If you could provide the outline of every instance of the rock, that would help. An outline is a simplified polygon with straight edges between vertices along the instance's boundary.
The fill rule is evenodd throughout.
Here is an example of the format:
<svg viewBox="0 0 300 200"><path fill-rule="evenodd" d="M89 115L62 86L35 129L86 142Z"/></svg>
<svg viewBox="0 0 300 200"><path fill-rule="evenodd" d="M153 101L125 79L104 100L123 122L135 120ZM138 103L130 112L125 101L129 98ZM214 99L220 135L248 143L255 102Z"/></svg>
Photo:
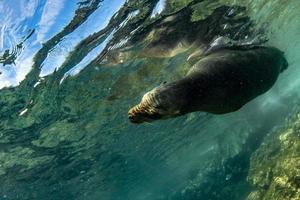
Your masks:
<svg viewBox="0 0 300 200"><path fill-rule="evenodd" d="M264 139L264 142L256 152L251 157L250 167L248 179L252 185L254 185L257 189L249 194L247 200L273 200L275 199L296 200L300 199L300 127L300 118L298 114L292 122L285 128L281 131L279 131L275 134L271 134Z"/></svg>

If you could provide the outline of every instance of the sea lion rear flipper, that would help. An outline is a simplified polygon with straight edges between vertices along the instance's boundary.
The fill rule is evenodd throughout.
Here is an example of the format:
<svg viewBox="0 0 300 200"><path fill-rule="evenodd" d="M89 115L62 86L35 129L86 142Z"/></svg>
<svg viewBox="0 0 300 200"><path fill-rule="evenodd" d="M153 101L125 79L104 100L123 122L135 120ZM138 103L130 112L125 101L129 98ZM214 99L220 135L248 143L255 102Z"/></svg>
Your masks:
<svg viewBox="0 0 300 200"><path fill-rule="evenodd" d="M203 57L205 56L205 51L204 51L200 49L197 50L188 56L190 57L187 58L187 62L191 65L193 65Z"/></svg>

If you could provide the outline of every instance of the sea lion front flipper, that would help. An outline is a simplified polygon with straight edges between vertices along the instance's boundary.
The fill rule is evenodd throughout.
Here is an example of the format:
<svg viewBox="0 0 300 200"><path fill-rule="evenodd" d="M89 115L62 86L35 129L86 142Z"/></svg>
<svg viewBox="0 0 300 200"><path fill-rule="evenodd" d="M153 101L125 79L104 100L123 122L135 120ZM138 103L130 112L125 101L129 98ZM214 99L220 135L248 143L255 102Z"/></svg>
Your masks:
<svg viewBox="0 0 300 200"><path fill-rule="evenodd" d="M191 65L193 65L197 62L202 58L205 56L205 52L201 49L198 49L191 54L189 56L187 59L187 62Z"/></svg>
<svg viewBox="0 0 300 200"><path fill-rule="evenodd" d="M221 36L219 37L218 37L208 46L204 52L204 55L207 55L212 53L216 51L221 49L230 48L232 45L233 47L233 40L227 37Z"/></svg>
<svg viewBox="0 0 300 200"><path fill-rule="evenodd" d="M260 36L250 39L251 38L247 38L243 40L234 40L230 38L222 36L216 38L207 48L204 53L205 56L215 52L219 50L225 49L236 50L248 50L256 48L262 46L262 44L266 43L268 40L267 38Z"/></svg>

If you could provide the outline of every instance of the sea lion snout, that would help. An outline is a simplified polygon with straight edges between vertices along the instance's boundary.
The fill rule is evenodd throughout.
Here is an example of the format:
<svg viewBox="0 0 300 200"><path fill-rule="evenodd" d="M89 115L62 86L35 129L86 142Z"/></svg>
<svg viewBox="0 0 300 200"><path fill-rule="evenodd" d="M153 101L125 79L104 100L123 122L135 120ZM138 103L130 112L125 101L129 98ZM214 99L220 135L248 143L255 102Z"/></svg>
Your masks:
<svg viewBox="0 0 300 200"><path fill-rule="evenodd" d="M144 95L140 103L137 105L131 108L128 113L128 118L132 123L136 123L151 122L158 119L166 119L171 117L174 116L180 115L180 112L177 107L173 105L175 100L173 95L169 95L173 93L174 92L170 91L170 94L165 92L166 88L165 87L166 84L155 88Z"/></svg>
<svg viewBox="0 0 300 200"><path fill-rule="evenodd" d="M161 118L160 114L156 112L152 109L153 110L145 108L139 104L130 109L128 113L128 118L130 121L130 122L139 124L140 123L146 122L150 122L154 120L159 119Z"/></svg>
<svg viewBox="0 0 300 200"><path fill-rule="evenodd" d="M156 115L155 104L153 101L153 92L151 91L144 95L140 103L137 105L131 108L128 112L128 119L133 123L139 123L148 122L152 121L153 116L155 116Z"/></svg>
<svg viewBox="0 0 300 200"><path fill-rule="evenodd" d="M142 111L141 113L138 109L138 105L136 106L135 106L129 110L128 115L128 120L129 118L130 122L135 123L143 123L141 122L145 121L145 117L143 117Z"/></svg>
<svg viewBox="0 0 300 200"><path fill-rule="evenodd" d="M130 122L135 123L141 123L145 120L141 117L138 117L140 116L135 114L131 111L129 111L128 114L128 120L129 118Z"/></svg>
<svg viewBox="0 0 300 200"><path fill-rule="evenodd" d="M154 88L154 89L148 92L142 97L141 102L137 105L131 108L128 113L128 118L132 123L136 123L151 122L151 121L163 118L167 115L167 110L164 109L161 104L161 99L158 97L161 91L161 88Z"/></svg>

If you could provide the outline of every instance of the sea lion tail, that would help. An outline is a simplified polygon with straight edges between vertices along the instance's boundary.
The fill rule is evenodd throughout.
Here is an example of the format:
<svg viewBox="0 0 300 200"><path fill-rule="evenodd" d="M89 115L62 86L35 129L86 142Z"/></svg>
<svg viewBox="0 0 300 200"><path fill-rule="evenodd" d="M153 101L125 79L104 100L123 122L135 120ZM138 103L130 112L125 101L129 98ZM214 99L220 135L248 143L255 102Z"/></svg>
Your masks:
<svg viewBox="0 0 300 200"><path fill-rule="evenodd" d="M282 72L288 68L289 64L287 60L284 55L284 52L283 55L283 62L281 66L281 71L279 72Z"/></svg>
<svg viewBox="0 0 300 200"><path fill-rule="evenodd" d="M288 68L289 64L285 56L285 54L282 50L281 52L282 61L281 65L280 72L282 72Z"/></svg>
<svg viewBox="0 0 300 200"><path fill-rule="evenodd" d="M275 57L278 63L279 65L280 63L280 73L281 73L287 69L289 65L289 64L285 56L285 52L282 51L274 47L271 47L270 49L273 53L272 52L274 59Z"/></svg>

